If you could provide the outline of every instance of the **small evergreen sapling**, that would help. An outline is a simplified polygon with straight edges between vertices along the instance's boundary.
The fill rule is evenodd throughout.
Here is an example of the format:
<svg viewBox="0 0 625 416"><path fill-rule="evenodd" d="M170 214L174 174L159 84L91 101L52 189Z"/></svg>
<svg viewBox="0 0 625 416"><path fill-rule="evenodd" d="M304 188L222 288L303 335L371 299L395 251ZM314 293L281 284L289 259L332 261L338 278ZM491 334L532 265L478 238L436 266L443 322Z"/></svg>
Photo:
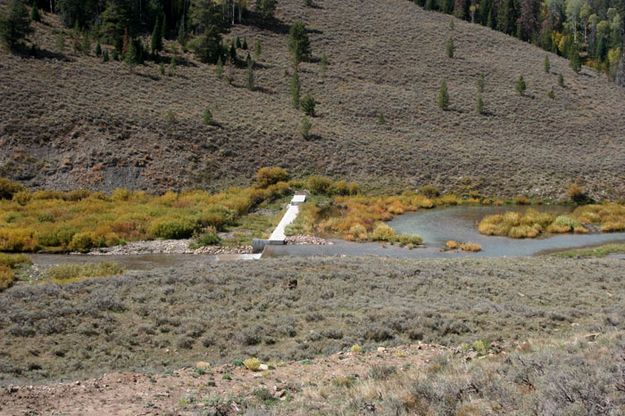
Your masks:
<svg viewBox="0 0 625 416"><path fill-rule="evenodd" d="M224 71L223 64L221 56L218 59L215 69L215 73L218 79L222 79Z"/></svg>
<svg viewBox="0 0 625 416"><path fill-rule="evenodd" d="M291 77L290 86L291 98L292 104L295 109L300 109L300 95L301 87L299 75L298 71L295 71Z"/></svg>
<svg viewBox="0 0 625 416"><path fill-rule="evenodd" d="M444 79L441 83L438 96L437 99L437 103L439 107L443 110L448 110L449 102L449 96L448 91L447 84L445 80Z"/></svg>
<svg viewBox="0 0 625 416"><path fill-rule="evenodd" d="M446 49L447 55L449 58L453 58L454 57L455 47L454 43L453 38L450 37L447 42Z"/></svg>
<svg viewBox="0 0 625 416"><path fill-rule="evenodd" d="M477 98L476 109L477 113L481 115L484 114L484 102L481 94L479 92Z"/></svg>
<svg viewBox="0 0 625 416"><path fill-rule="evenodd" d="M549 57L548 55L545 55L544 64L544 69L545 73L550 73L550 69L551 67Z"/></svg>
<svg viewBox="0 0 625 416"><path fill-rule="evenodd" d="M524 95L527 88L527 86L522 75L520 75L516 82L515 87L518 94L522 96Z"/></svg>
<svg viewBox="0 0 625 416"><path fill-rule="evenodd" d="M247 86L248 90L253 91L255 90L254 68L254 62L250 59L248 60L247 71L247 78L246 76L247 82Z"/></svg>
<svg viewBox="0 0 625 416"><path fill-rule="evenodd" d="M304 140L308 140L312 137L311 135L312 123L308 117L303 117L301 122L300 129L301 134Z"/></svg>
<svg viewBox="0 0 625 416"><path fill-rule="evenodd" d="M314 98L309 95L306 95L301 101L301 103L302 111L307 115L311 117L315 117L316 102Z"/></svg>
<svg viewBox="0 0 625 416"><path fill-rule="evenodd" d="M485 84L485 78L484 74L480 74L480 75L477 81L477 85L478 93L481 94L484 92Z"/></svg>
<svg viewBox="0 0 625 416"><path fill-rule="evenodd" d="M41 20L41 16L39 10L39 9L37 6L37 1L33 1L33 3L31 11L31 20L35 22L40 22Z"/></svg>
<svg viewBox="0 0 625 416"><path fill-rule="evenodd" d="M213 125L214 123L214 121L212 113L210 109L208 108L207 107L204 111L203 116L203 121L205 125Z"/></svg>

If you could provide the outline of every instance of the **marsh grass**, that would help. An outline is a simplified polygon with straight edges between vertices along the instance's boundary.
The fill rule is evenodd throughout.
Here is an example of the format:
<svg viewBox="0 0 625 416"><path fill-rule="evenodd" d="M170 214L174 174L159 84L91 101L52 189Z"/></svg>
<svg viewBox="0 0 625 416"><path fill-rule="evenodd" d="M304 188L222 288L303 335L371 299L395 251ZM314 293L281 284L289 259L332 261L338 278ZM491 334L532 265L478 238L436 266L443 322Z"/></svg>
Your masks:
<svg viewBox="0 0 625 416"><path fill-rule="evenodd" d="M46 278L60 284L67 283L71 283L90 278L119 275L124 272L124 268L120 264L109 262L100 262L102 263L88 264L61 264L53 266L46 270L45 274Z"/></svg>
<svg viewBox="0 0 625 416"><path fill-rule="evenodd" d="M487 216L478 225L479 232L486 235L505 236L512 238L534 238L547 233L555 234L570 233L584 234L589 232L591 227L606 232L612 232L625 231L625 205L612 203L594 204L577 207L571 214L555 216L551 214L533 209L529 209L523 213L513 212Z"/></svg>

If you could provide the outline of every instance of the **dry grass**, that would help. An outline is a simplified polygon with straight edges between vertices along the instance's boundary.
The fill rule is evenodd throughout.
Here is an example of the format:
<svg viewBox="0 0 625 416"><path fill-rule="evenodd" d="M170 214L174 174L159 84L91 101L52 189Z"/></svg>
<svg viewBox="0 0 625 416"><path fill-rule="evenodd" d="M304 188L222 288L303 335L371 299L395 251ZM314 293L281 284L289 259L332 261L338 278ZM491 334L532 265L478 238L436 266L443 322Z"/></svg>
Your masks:
<svg viewBox="0 0 625 416"><path fill-rule="evenodd" d="M471 416L497 414L524 415L528 414L563 415L582 414L611 415L625 413L625 395L622 388L625 366L620 358L624 342L624 333L620 331L600 336L597 340L590 341L581 334L575 337L545 339L526 341L503 353L482 348L484 344L466 351L444 351L424 363L410 358L393 357L377 354L377 365L371 368L369 374L337 377L329 381L320 376L320 381L304 387L302 394L272 407L271 415L338 414L363 414L362 409L375 409L375 414L403 416L414 415L448 415ZM258 403L249 405L262 413L267 408ZM384 361L393 362L396 366L386 366Z"/></svg>
<svg viewBox="0 0 625 416"><path fill-rule="evenodd" d="M227 37L244 36L250 44L260 39L264 50L255 70L258 92L244 89L244 69L234 70L234 87L216 78L213 67L197 62L190 54L180 52L176 76L160 76L158 66L150 63L131 72L121 63L102 64L95 56L78 56L68 50L57 60L0 55L0 149L0 173L40 186L62 188L81 186L110 191L117 187L158 190L196 186L215 188L246 183L260 166L281 165L299 177L317 173L375 185L420 186L432 183L442 191L480 189L484 194L544 196L557 196L583 172L587 192L594 196L600 189L611 195L625 195L625 186L618 175L625 163L625 107L625 93L594 72L573 73L565 59L551 55L552 74L543 74L544 50L480 26L457 20L453 32L449 28L449 16L425 11L406 0L357 1L319 0L317 8L304 7L302 0L282 0L276 14L285 26L302 19L311 30L310 36L314 57L326 54L330 63L325 78L318 62L302 63L300 74L304 91L319 101L314 140L304 141L299 134L300 113L290 107L289 88L291 65L284 31L237 24ZM54 53L58 20L44 15L44 24L36 24L33 40L45 50ZM485 74L485 117L474 112L475 84L480 74ZM441 79L448 80L451 110L443 113L435 104ZM514 82L520 73L519 61L529 90L524 98L514 92ZM452 60L446 57L444 43L453 35L458 55ZM201 114L210 107L217 125L204 126ZM557 87L557 75L563 74L567 88ZM167 58L174 54L173 44L167 44ZM378 115L383 113L386 123L378 125ZM555 87L555 101L546 96ZM168 111L175 115L174 123L167 120Z"/></svg>

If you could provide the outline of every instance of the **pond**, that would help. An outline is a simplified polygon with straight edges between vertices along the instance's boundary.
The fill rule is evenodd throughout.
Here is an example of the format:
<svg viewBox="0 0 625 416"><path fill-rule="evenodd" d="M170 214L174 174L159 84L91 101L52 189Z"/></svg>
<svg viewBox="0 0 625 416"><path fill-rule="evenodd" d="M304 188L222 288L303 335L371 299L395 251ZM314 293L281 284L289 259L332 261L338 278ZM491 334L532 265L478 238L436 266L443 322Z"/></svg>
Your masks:
<svg viewBox="0 0 625 416"><path fill-rule="evenodd" d="M399 233L416 234L423 238L425 247L411 250L389 245L384 246L378 243L354 243L343 241L335 241L333 246L271 246L266 249L264 256L325 256L334 255L357 256L378 255L405 258L458 257L462 256L505 257L531 256L545 252L591 246L607 243L625 241L625 233L566 234L534 239L513 239L505 237L484 236L479 233L477 225L481 219L488 215L499 214L509 211L523 212L530 207L524 206L455 206L457 207L439 208L408 213L396 217L388 224ZM482 251L478 253L469 253L447 252L441 250L449 240L480 243ZM541 206L536 209L557 214L569 213L573 208L568 206Z"/></svg>

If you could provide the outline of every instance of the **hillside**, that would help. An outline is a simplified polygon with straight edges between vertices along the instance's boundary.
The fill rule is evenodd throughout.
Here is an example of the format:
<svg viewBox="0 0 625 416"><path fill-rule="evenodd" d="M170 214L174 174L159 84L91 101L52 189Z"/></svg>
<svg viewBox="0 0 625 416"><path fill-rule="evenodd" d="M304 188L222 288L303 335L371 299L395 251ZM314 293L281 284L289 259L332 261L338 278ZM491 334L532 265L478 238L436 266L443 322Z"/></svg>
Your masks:
<svg viewBox="0 0 625 416"><path fill-rule="evenodd" d="M227 184L247 182L261 165L283 165L296 176L317 173L379 185L419 186L430 182L446 189L478 189L486 193L501 195L523 193L542 196L558 196L570 182L580 180L596 196L624 196L625 138L625 92L588 69L576 76L565 60L551 54L551 75L542 70L545 51L489 29L457 20L452 31L447 15L425 11L407 0L353 2L318 0L315 8L305 7L301 0L281 0L276 14L283 24L266 29L243 25L234 26L232 34L246 37L250 45L260 38L264 50L255 73L258 91L245 90L245 69L237 69L233 87L216 77L214 67L200 63L190 53L183 56L186 64L178 63L175 76L160 76L158 66L151 62L131 72L122 64L74 54L67 45L64 60L22 58L5 54L0 55L0 174L37 186L60 188L87 187L106 190L119 186L159 190L174 187L200 186L214 188ZM317 62L301 65L302 89L318 99L318 116L313 120L315 140L305 141L298 132L302 114L291 107L289 89L291 68L287 45L288 25L301 18L309 28L314 57L326 53L330 61L325 79ZM52 56L60 24L55 16L46 15L32 39ZM484 98L487 115L475 113L476 82L480 73L486 76ZM450 111L441 111L436 104L437 91L443 78L449 84ZM517 95L513 83L521 73L529 86L525 97ZM201 115L209 107L220 126L204 126ZM452 35L457 49L454 59L446 57L445 44ZM565 89L558 86L557 77L564 75ZM378 124L378 115L383 114L387 124ZM555 99L546 96L553 87Z"/></svg>

